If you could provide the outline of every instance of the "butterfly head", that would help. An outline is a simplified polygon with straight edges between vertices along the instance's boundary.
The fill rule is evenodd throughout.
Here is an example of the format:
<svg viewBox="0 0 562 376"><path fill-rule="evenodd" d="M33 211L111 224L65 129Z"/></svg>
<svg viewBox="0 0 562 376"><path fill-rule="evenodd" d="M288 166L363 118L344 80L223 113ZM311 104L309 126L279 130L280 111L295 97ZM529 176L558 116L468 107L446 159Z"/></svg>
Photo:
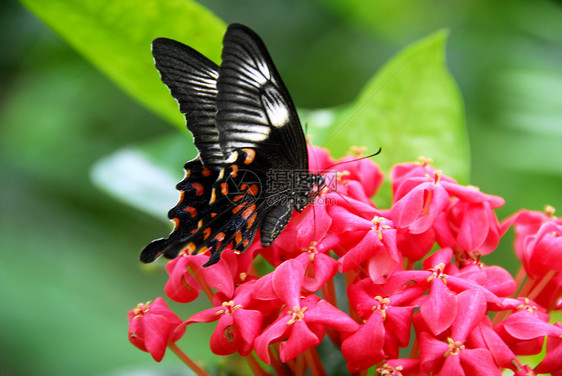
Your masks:
<svg viewBox="0 0 562 376"><path fill-rule="evenodd" d="M297 211L302 212L306 206L313 202L315 198L319 195L325 183L324 177L319 174L308 174L299 181L297 186L295 190L294 207Z"/></svg>

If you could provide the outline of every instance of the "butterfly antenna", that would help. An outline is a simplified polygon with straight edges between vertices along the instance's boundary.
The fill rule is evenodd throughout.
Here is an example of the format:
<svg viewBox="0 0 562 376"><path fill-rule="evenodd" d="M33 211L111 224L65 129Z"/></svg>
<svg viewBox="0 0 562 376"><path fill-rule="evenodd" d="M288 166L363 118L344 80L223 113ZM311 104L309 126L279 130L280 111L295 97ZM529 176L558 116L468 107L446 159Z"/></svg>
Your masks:
<svg viewBox="0 0 562 376"><path fill-rule="evenodd" d="M371 158L375 156L376 156L382 152L382 147L379 147L378 151L372 154L347 161L344 161L336 163L327 167L320 172L325 172L329 170L329 169L343 164L355 162L365 159Z"/></svg>

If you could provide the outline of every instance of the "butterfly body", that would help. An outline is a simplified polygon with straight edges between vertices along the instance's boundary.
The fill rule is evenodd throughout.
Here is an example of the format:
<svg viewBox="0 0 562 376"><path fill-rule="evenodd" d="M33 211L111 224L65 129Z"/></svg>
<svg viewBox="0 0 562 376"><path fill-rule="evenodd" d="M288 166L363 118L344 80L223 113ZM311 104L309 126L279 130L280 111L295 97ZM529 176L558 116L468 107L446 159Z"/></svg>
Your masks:
<svg viewBox="0 0 562 376"><path fill-rule="evenodd" d="M322 176L309 173L306 141L293 103L260 38L245 26L234 24L229 26L223 42L222 64L218 66L193 49L171 39L159 38L153 42L153 55L162 79L178 102L182 113L186 114L187 126L192 134L200 156L185 164L186 176L176 187L180 192L180 202L167 214L176 225L168 238L154 240L141 252L141 262L151 262L161 255L173 259L182 249L192 253L211 252L211 257L206 266L217 262L222 251L230 244L235 251L242 252L248 248L259 229L262 246L270 246L287 224L294 210L302 211L316 196L315 188L323 183ZM275 186L280 176L289 177L284 187Z"/></svg>

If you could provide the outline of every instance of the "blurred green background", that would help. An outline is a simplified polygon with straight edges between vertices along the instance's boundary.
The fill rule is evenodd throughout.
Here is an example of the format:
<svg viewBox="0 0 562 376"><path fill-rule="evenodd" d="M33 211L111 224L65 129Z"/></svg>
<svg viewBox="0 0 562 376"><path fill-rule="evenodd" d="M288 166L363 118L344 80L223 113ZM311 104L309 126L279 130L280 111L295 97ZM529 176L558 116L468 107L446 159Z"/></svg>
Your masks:
<svg viewBox="0 0 562 376"><path fill-rule="evenodd" d="M0 3L0 183L0 375L116 375L184 371L170 353L160 366L128 343L126 312L138 303L161 295L165 277L162 266L143 268L137 260L138 252L147 242L168 232L164 211L156 219L113 199L93 186L90 177L91 166L106 155L128 146L145 143L178 131L126 95L64 41L15 0ZM464 97L471 152L471 184L506 199L505 207L497 211L501 219L522 207L540 210L548 203L562 210L562 9L560 2L534 1L491 2L483 0L456 2L407 0L402 2L317 0L311 1L204 0L200 2L227 23L240 22L251 26L264 38L298 108L334 107L351 101L382 64L403 47L445 26L450 32L447 48L448 65ZM200 326L187 332L199 336L197 343L185 340L181 346L196 358L210 358L202 338L208 338L208 328ZM485 260L515 270L508 237L499 250ZM191 150L189 136L177 148ZM181 177L181 163L170 167Z"/></svg>

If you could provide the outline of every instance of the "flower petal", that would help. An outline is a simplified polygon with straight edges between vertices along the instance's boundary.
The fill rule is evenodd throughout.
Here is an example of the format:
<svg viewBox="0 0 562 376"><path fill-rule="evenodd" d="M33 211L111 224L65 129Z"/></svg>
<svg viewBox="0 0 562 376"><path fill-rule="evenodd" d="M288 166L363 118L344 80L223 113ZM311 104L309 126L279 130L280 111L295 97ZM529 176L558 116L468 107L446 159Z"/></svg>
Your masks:
<svg viewBox="0 0 562 376"><path fill-rule="evenodd" d="M374 313L369 318L355 333L345 339L342 344L341 350L344 357L348 362L348 368L349 372L358 372L374 365L386 357L383 351L384 337L385 331L383 323L382 316Z"/></svg>
<svg viewBox="0 0 562 376"><path fill-rule="evenodd" d="M430 288L429 297L420 307L421 314L428 327L434 335L438 335L450 327L457 314L457 298L445 285L439 278L433 278L430 283Z"/></svg>
<svg viewBox="0 0 562 376"><path fill-rule="evenodd" d="M319 344L321 339L319 338L311 331L303 320L298 320L291 325L292 328L288 340L280 344L280 358L282 362L286 362L294 358L306 350Z"/></svg>

